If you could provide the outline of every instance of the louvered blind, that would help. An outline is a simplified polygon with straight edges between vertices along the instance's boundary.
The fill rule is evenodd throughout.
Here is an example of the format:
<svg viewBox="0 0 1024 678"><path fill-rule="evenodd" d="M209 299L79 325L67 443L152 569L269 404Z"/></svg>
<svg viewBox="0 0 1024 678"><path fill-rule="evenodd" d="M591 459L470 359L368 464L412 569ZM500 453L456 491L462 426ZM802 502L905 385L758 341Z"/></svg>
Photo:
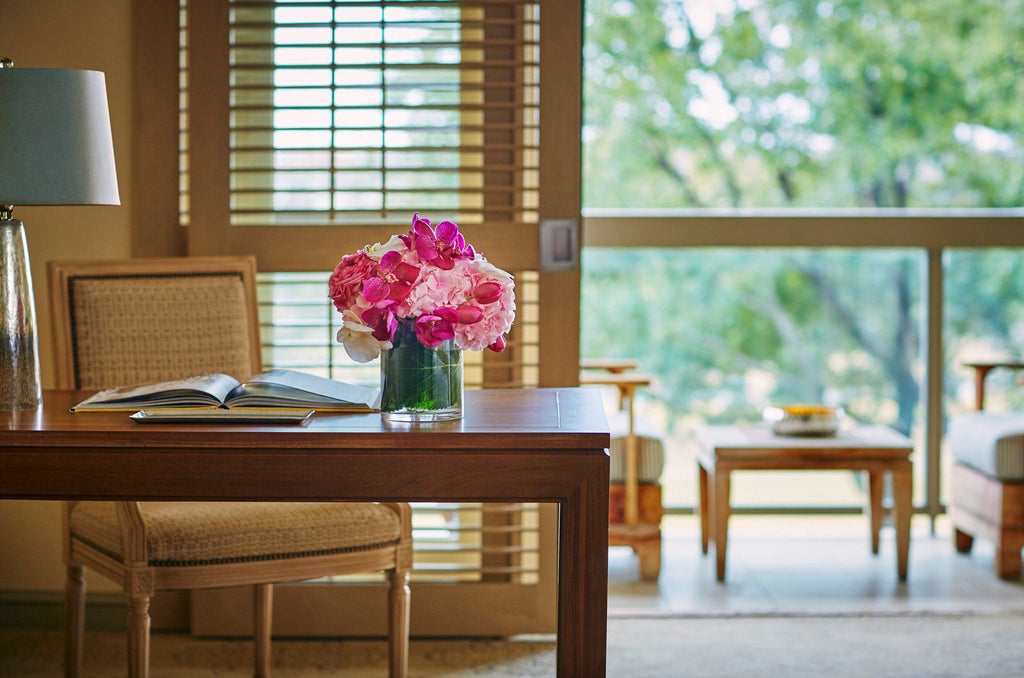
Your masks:
<svg viewBox="0 0 1024 678"><path fill-rule="evenodd" d="M190 179L189 166L190 121L188 95L189 57L188 0L179 0L178 7L178 169L178 217L179 225L188 226L190 221L189 188Z"/></svg>
<svg viewBox="0 0 1024 678"><path fill-rule="evenodd" d="M280 1L232 0L230 7L230 195L232 225L406 223L414 210L467 224L535 223L538 218L538 11L536 2L501 0L321 0Z"/></svg>

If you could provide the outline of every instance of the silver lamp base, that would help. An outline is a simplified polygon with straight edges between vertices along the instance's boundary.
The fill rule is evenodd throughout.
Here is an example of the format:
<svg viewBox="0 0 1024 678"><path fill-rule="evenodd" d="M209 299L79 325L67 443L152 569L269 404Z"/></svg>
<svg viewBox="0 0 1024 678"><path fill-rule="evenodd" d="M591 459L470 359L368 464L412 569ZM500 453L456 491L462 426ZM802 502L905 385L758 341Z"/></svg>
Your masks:
<svg viewBox="0 0 1024 678"><path fill-rule="evenodd" d="M0 410L34 409L41 405L41 388L34 300L26 237L22 220L0 219L0 322Z"/></svg>

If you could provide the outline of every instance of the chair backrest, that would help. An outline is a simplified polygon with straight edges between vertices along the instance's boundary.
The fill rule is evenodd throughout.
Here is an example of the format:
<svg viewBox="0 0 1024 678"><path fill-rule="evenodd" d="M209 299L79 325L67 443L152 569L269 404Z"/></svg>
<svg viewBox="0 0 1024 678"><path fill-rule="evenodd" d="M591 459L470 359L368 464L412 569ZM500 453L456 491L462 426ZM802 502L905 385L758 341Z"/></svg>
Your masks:
<svg viewBox="0 0 1024 678"><path fill-rule="evenodd" d="M143 258L109 261L48 261L57 388L102 389L168 380L209 372L222 372L243 380L262 370L256 285L256 266L254 257L179 257L171 258Z"/></svg>

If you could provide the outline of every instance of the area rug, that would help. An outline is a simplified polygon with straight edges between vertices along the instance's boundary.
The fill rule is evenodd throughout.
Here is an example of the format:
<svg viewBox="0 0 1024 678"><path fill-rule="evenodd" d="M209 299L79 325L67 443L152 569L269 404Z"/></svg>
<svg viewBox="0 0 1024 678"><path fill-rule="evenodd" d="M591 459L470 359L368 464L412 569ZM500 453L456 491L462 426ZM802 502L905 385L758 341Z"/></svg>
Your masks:
<svg viewBox="0 0 1024 678"><path fill-rule="evenodd" d="M607 675L612 678L750 677L756 676L854 678L884 676L892 678L1024 676L1024 614L974 615L921 614L917 615L829 616L755 616L616 618L609 620ZM410 678L458 678L482 676L497 678L533 678L555 675L555 645L552 636L498 640L415 640L411 643ZM273 675L279 678L370 678L386 676L386 644L382 641L350 640L275 640L273 647ZM158 634L152 639L152 678L246 677L251 675L251 642L240 640L197 640L186 636ZM0 630L0 677L61 677L62 636L54 631ZM85 678L112 678L125 676L124 636L119 633L89 631L83 669Z"/></svg>

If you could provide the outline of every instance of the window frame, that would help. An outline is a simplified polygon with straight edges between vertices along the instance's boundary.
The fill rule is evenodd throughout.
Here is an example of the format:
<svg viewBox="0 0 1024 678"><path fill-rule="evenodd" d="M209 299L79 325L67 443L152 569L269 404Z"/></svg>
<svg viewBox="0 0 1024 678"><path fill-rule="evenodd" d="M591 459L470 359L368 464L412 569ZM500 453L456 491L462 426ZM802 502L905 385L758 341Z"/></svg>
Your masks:
<svg viewBox="0 0 1024 678"><path fill-rule="evenodd" d="M944 288L943 252L948 248L1024 248L1024 209L842 210L759 210L755 213L735 211L587 209L583 211L583 247L608 247L708 248L717 247L766 248L794 247L801 248L905 248L922 250L926 255L923 358L924 366L924 437L925 483L924 504L914 508L933 519L946 511L941 501L941 459L945 414L942 401L944 372L943 324ZM692 507L670 507L667 512L681 514L693 513ZM778 507L743 511L754 513L779 513ZM798 513L820 513L822 509L809 506Z"/></svg>

